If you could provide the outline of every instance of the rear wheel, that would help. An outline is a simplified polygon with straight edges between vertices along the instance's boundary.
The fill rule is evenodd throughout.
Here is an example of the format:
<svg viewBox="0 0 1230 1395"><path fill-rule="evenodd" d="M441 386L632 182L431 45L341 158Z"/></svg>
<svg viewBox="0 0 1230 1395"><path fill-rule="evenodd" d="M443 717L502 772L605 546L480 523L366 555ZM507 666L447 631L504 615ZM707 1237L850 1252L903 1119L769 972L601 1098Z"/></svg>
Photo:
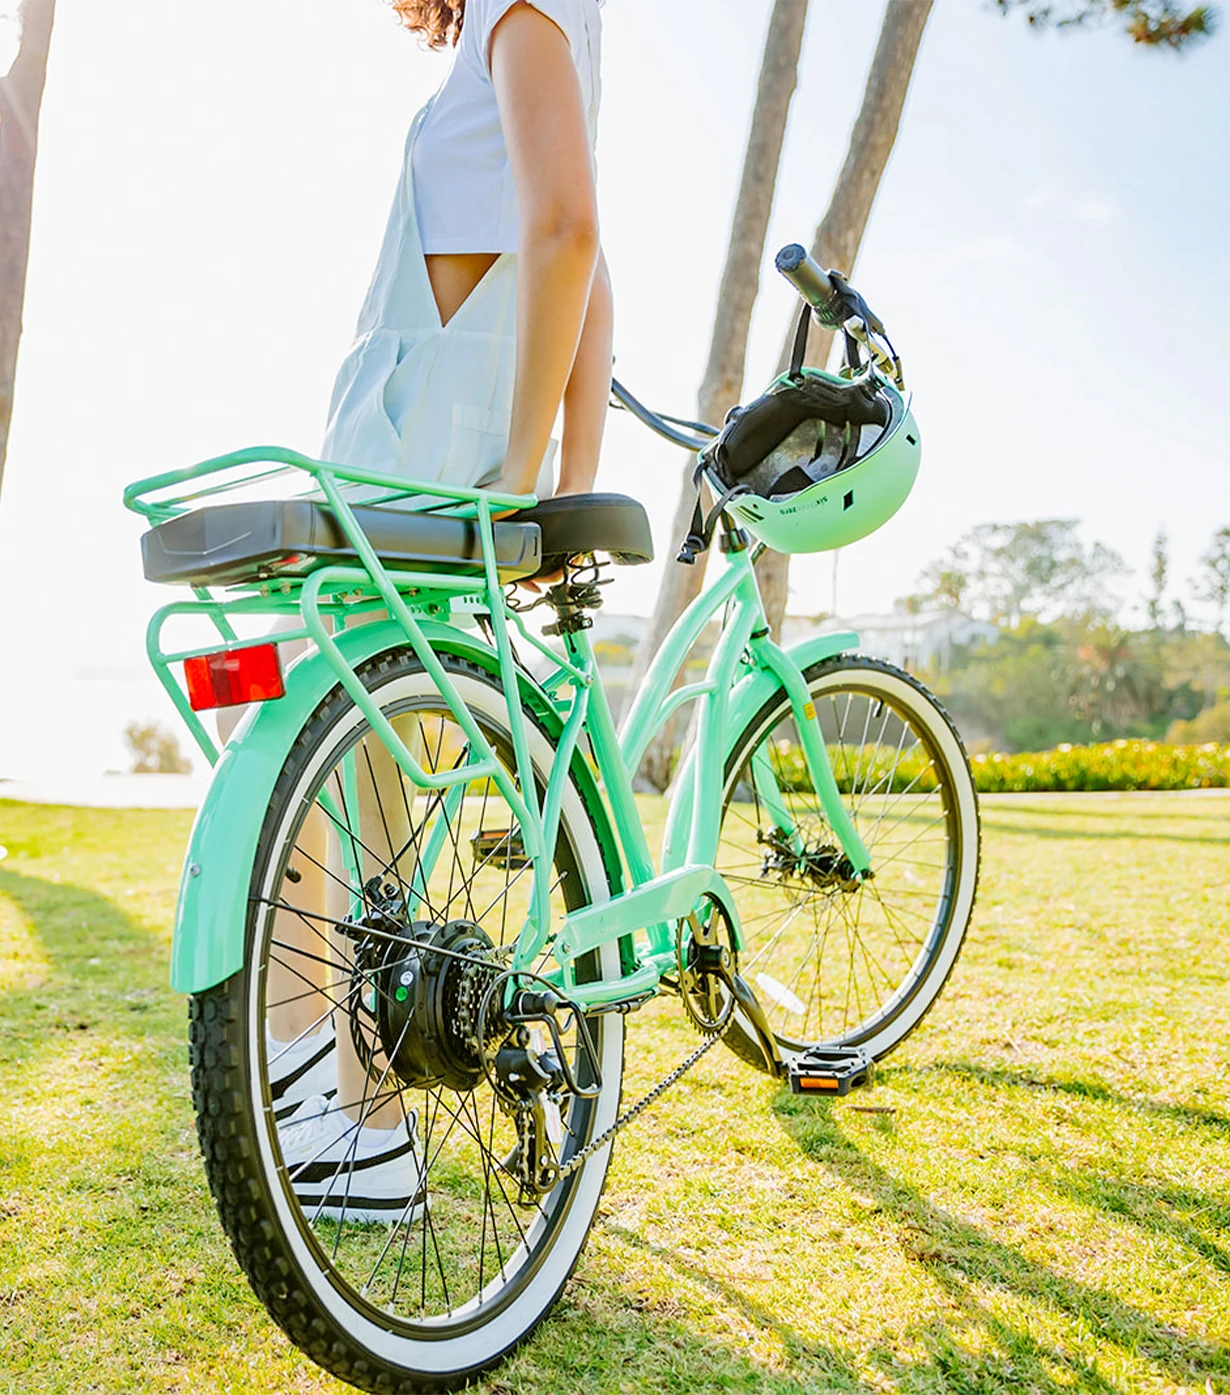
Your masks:
<svg viewBox="0 0 1230 1395"><path fill-rule="evenodd" d="M977 797L964 747L945 712L916 679L884 662L841 656L804 671L843 802L871 855L873 877L857 881L824 814L808 773L788 700L781 692L763 706L737 739L727 763L717 868L734 890L746 941L739 969L755 991L779 1045L786 1054L816 1043L861 1047L878 1059L899 1045L934 1004L956 960L970 919L978 881L980 833ZM764 1057L740 1015L725 1040L748 1063L763 1067Z"/></svg>
<svg viewBox="0 0 1230 1395"><path fill-rule="evenodd" d="M295 742L274 791L252 871L245 969L191 1001L193 1097L211 1188L237 1257L271 1315L309 1356L344 1379L372 1391L442 1390L458 1386L505 1355L545 1316L579 1258L605 1181L609 1146L545 1194L519 1194L518 1130L482 1069L480 1004L506 961L527 912L532 875L515 821L491 782L480 778L449 793L429 793L406 782L351 699L339 688L319 708ZM429 772L460 768L469 758L468 743L417 660L400 652L371 661L359 673L381 709ZM569 783L550 871L553 918L609 893L603 851L575 783ZM564 1162L615 1122L620 1091L624 1026L617 1014L589 1020L602 1086L590 1099L569 1093L560 1100L558 1154ZM447 659L452 679L506 769L514 768L504 695L491 675L461 660ZM537 780L544 784L555 752L549 734L531 719L528 736ZM579 1047L575 1026L561 1040L580 1085L596 1089L591 1057ZM614 947L584 964L581 977L619 972Z"/></svg>

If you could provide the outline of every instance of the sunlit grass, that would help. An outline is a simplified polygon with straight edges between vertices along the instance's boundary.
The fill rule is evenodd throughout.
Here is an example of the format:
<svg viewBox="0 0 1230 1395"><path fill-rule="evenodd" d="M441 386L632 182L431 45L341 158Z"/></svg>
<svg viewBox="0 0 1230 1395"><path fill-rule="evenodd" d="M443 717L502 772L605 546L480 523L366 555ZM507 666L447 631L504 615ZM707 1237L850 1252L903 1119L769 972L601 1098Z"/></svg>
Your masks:
<svg viewBox="0 0 1230 1395"><path fill-rule="evenodd" d="M490 1395L558 1395L562 1392L1083 1391L1230 1391L1230 798L1150 795L987 798L983 891L967 950L935 1013L883 1069L874 1093L831 1104L796 1100L719 1049L621 1141L595 1233L558 1310L525 1349L480 1387ZM187 815L0 807L0 1139L0 1392L343 1391L288 1344L252 1297L217 1225L196 1151L187 1081L185 1007L166 987L170 923ZM697 1041L666 1002L631 1020L627 1095L647 1089Z"/></svg>

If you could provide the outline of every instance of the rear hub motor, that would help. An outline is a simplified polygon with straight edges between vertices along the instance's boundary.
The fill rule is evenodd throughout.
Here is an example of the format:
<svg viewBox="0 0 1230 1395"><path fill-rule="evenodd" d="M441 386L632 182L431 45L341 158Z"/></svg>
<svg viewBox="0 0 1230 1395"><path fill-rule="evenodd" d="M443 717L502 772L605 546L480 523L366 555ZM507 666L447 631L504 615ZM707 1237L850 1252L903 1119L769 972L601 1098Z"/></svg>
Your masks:
<svg viewBox="0 0 1230 1395"><path fill-rule="evenodd" d="M378 1043L401 1084L408 1089L442 1084L461 1093L474 1089L483 1075L478 1029L478 1010L485 993L501 969L493 942L477 923L460 919L442 923L416 921L396 927L397 939L384 939L390 932L389 918L381 916L380 963L374 974L374 1015ZM502 1024L492 1021L490 1031L499 1034Z"/></svg>

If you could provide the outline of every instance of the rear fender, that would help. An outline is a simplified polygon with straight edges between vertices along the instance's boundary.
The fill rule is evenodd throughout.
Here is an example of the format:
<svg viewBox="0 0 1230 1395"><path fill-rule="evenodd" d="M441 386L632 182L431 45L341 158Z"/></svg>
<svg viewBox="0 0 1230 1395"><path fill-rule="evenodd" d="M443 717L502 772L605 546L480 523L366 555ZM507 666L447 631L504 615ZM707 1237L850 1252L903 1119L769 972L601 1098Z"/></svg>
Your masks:
<svg viewBox="0 0 1230 1395"><path fill-rule="evenodd" d="M250 880L260 834L275 786L290 747L317 708L339 682L325 655L312 648L292 665L286 676L286 695L278 700L255 705L243 718L215 765L213 778L193 826L180 885L171 958L171 984L177 991L195 994L223 981L242 968ZM384 651L407 647L406 635L394 621L384 621L351 627L335 637L347 663L356 668ZM476 636L450 625L419 619L420 628L437 653L461 656L499 676L499 659L494 649ZM613 894L623 887L618 850L589 768L578 753L572 767L585 804L594 819ZM563 722L545 694L527 675L521 674L522 700L556 737Z"/></svg>
<svg viewBox="0 0 1230 1395"><path fill-rule="evenodd" d="M693 747L676 777L676 793L669 812L663 845L662 868L665 873L685 864L689 844L695 783L695 751ZM728 743L722 754L723 768L745 728L766 701L781 688L776 678L768 669L758 668L749 672L737 684L730 694L727 725ZM855 632L838 632L833 634L813 635L785 651L800 670L844 652L856 649L859 641Z"/></svg>

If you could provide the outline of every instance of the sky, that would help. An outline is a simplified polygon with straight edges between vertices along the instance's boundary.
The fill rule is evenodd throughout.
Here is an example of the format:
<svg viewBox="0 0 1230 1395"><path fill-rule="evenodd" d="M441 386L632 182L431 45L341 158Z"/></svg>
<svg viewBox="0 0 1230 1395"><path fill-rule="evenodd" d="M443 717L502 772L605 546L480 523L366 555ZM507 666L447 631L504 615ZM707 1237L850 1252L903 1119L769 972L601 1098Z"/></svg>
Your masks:
<svg viewBox="0 0 1230 1395"><path fill-rule="evenodd" d="M59 0L42 117L31 254L9 458L0 499L0 620L5 638L0 704L0 776L21 771L50 744L74 769L118 763L120 708L163 715L143 670L143 625L164 594L140 578L139 521L119 506L125 482L247 444L279 443L316 453L330 390L374 263L410 117L441 81L447 62L400 31L382 0L214 0L205 7L154 0ZM979 0L937 0L854 277L901 350L924 440L923 467L911 500L881 532L840 554L835 607L846 614L886 610L961 533L980 522L1072 516L1136 570L1123 587L1129 601L1143 590L1153 535L1166 529L1179 599L1215 529L1230 524L1230 449L1224 422L1230 369L1230 31L1187 56L1139 50L1110 28L1040 36ZM599 182L603 236L617 298L616 373L643 400L683 416L696 410L770 0L606 0ZM813 0L754 322L745 396L766 385L796 301L770 265L779 245L809 240L841 166L883 10L868 0ZM645 614L675 547L668 530L686 457L630 420L613 416L598 485L642 499L653 522L659 562L620 573L607 607ZM832 558L795 558L790 609L802 615L835 608Z"/></svg>

